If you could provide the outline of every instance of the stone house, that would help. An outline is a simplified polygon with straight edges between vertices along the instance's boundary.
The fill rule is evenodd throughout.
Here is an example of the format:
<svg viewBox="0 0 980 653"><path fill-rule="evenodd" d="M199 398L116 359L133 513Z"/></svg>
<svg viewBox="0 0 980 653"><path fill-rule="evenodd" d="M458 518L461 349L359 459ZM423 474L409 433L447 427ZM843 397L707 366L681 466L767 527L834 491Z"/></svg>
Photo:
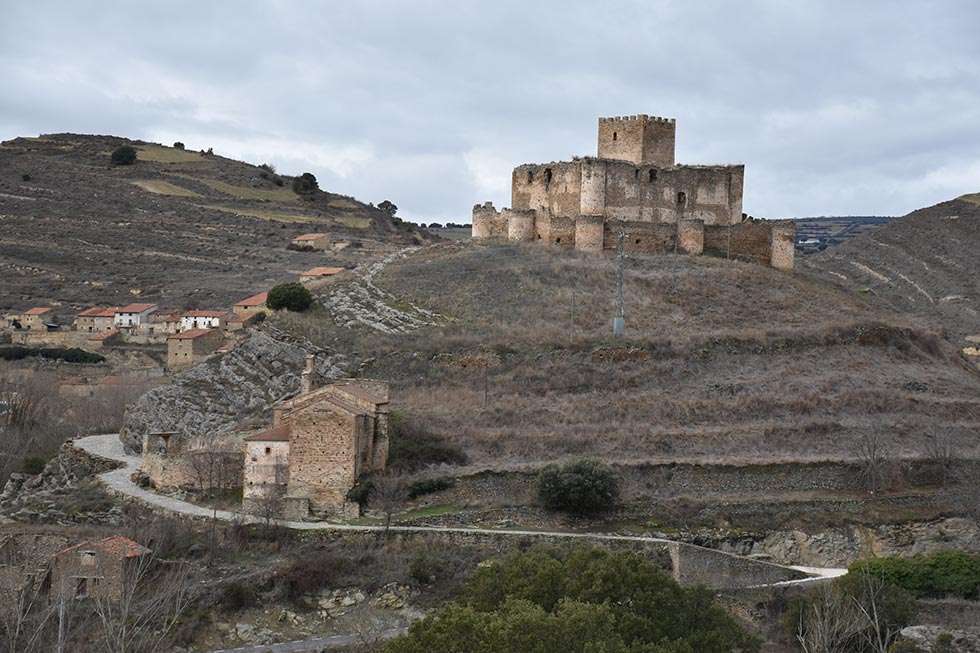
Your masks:
<svg viewBox="0 0 980 653"><path fill-rule="evenodd" d="M298 276L301 283L308 285L325 280L338 274L344 271L344 268L338 267L332 267L318 266L303 272Z"/></svg>
<svg viewBox="0 0 980 653"><path fill-rule="evenodd" d="M316 250L321 251L325 250L329 247L330 243L328 235L324 233L309 233L295 237L291 242L292 246L297 249Z"/></svg>
<svg viewBox="0 0 980 653"><path fill-rule="evenodd" d="M50 587L52 597L110 599L119 599L125 590L127 580L136 570L141 561L152 552L129 538L116 535L97 541L85 542L65 549L54 555L51 565Z"/></svg>
<svg viewBox="0 0 980 653"><path fill-rule="evenodd" d="M203 329L224 328L228 319L228 315L226 311L220 310L190 310L183 313L181 317L180 330L185 331L195 329Z"/></svg>
<svg viewBox="0 0 980 653"><path fill-rule="evenodd" d="M46 307L35 307L18 314L11 314L6 317L7 326L14 329L19 329L33 331L42 331L46 330L46 322L49 322L53 317L53 309Z"/></svg>
<svg viewBox="0 0 980 653"><path fill-rule="evenodd" d="M258 313L267 310L267 300L268 292L261 292L239 301L233 307L233 312L238 316L242 317Z"/></svg>
<svg viewBox="0 0 980 653"><path fill-rule="evenodd" d="M134 303L119 308L115 311L114 318L114 325L119 328L131 328L138 327L150 321L150 315L156 312L158 308L157 305L148 303Z"/></svg>
<svg viewBox="0 0 980 653"><path fill-rule="evenodd" d="M156 313L150 316L150 320L146 328L148 335L173 335L181 332L182 314L179 312L169 312L167 313Z"/></svg>
<svg viewBox="0 0 980 653"><path fill-rule="evenodd" d="M384 471L387 462L389 419L388 383L366 379L344 379L317 389L312 389L313 358L309 357L304 371L301 393L274 406L273 428L246 439L244 476L243 509L248 512L258 512L259 500L273 490L283 493L281 515L289 519L305 519L311 516L358 515L358 506L347 499L347 495L362 474ZM286 469L284 474L279 467L284 460Z"/></svg>
<svg viewBox="0 0 980 653"><path fill-rule="evenodd" d="M167 368L171 370L178 370L193 366L204 359L220 347L223 341L223 335L220 329L192 329L167 337L168 350L167 355Z"/></svg>
<svg viewBox="0 0 980 653"><path fill-rule="evenodd" d="M164 490L174 489L203 490L218 488L233 489L242 487L241 451L238 445L225 440L214 440L209 447L170 431L144 434L142 444L142 470L154 488Z"/></svg>
<svg viewBox="0 0 980 653"><path fill-rule="evenodd" d="M114 316L119 307L91 307L78 313L74 322L74 329L78 331L92 333L100 333L110 331L114 329Z"/></svg>

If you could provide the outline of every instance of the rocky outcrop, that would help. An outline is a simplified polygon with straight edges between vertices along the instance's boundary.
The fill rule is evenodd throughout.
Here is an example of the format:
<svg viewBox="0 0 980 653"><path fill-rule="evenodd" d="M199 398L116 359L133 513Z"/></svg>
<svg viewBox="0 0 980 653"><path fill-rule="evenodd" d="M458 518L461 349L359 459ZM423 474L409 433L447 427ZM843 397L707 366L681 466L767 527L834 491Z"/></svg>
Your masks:
<svg viewBox="0 0 980 653"><path fill-rule="evenodd" d="M951 630L938 626L921 625L907 627L901 630L902 639L911 642L923 651L947 651L951 653L980 653L980 628L973 628L966 630Z"/></svg>
<svg viewBox="0 0 980 653"><path fill-rule="evenodd" d="M171 384L153 389L141 397L126 413L121 438L128 452L139 453L144 434L154 432L173 432L180 436L191 437L231 430L238 423L247 418L267 418L274 403L299 391L301 374L307 354L317 354L315 373L324 380L342 377L348 364L345 356L318 349L307 342L291 337L270 326L253 331L231 351L215 356L177 376Z"/></svg>

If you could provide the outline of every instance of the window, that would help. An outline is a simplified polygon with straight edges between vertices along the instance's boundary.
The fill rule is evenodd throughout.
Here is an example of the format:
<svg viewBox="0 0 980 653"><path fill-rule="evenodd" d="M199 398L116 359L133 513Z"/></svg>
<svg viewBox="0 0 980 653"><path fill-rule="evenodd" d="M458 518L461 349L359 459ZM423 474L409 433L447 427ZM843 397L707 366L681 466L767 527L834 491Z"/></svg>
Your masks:
<svg viewBox="0 0 980 653"><path fill-rule="evenodd" d="M561 243L561 239L559 236L555 241L556 244L560 244Z"/></svg>
<svg viewBox="0 0 980 653"><path fill-rule="evenodd" d="M550 185L550 183L552 179L552 173L551 169L546 169L544 173L544 181L546 186Z"/></svg>
<svg viewBox="0 0 980 653"><path fill-rule="evenodd" d="M657 171L654 169L650 169L648 173L648 181L652 183L656 181L657 179Z"/></svg>
<svg viewBox="0 0 980 653"><path fill-rule="evenodd" d="M687 198L686 193L682 191L677 193L677 204L680 208L686 206Z"/></svg>
<svg viewBox="0 0 980 653"><path fill-rule="evenodd" d="M617 140L617 132L614 131L613 134L612 140L615 141Z"/></svg>
<svg viewBox="0 0 980 653"><path fill-rule="evenodd" d="M529 183L533 182L533 171L529 170L528 169L527 176L527 183Z"/></svg>
<svg viewBox="0 0 980 653"><path fill-rule="evenodd" d="M265 453L266 455L270 455L271 453L271 447L265 447Z"/></svg>
<svg viewBox="0 0 980 653"><path fill-rule="evenodd" d="M84 598L88 596L88 579L84 578L76 578L75 598Z"/></svg>
<svg viewBox="0 0 980 653"><path fill-rule="evenodd" d="M634 179L638 179L639 177L639 169L634 169Z"/></svg>
<svg viewBox="0 0 980 653"><path fill-rule="evenodd" d="M80 554L80 562L81 566L90 567L95 566L96 562L96 555L94 551L81 551Z"/></svg>

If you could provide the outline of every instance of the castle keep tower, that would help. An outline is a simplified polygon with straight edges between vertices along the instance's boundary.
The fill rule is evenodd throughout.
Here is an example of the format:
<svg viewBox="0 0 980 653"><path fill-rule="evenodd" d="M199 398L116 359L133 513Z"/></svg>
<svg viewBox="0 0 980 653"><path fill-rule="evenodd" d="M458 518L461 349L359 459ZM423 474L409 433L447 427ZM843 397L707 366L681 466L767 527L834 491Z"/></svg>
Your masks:
<svg viewBox="0 0 980 653"><path fill-rule="evenodd" d="M675 119L639 115L623 117L598 118L598 158L628 161L638 165L651 165L661 167L672 167L675 162Z"/></svg>
<svg viewBox="0 0 980 653"><path fill-rule="evenodd" d="M680 165L675 162L676 119L644 115L598 118L597 156L543 164L523 164L512 170L511 207L499 211L489 202L474 207L472 238L504 238L516 241L527 241L594 252L613 249L619 233L626 233L625 248L635 252L683 252L694 256L703 253L755 261L783 269L793 268L794 224L746 221L742 210L744 165Z"/></svg>

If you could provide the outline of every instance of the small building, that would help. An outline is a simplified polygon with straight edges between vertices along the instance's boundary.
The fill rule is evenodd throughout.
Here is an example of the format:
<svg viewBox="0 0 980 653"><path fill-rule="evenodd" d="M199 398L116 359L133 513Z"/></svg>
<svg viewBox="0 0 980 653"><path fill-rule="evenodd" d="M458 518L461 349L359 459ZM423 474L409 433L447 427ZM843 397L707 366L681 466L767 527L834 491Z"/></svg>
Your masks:
<svg viewBox="0 0 980 653"><path fill-rule="evenodd" d="M147 329L150 334L155 335L171 335L179 333L181 329L183 315L179 312L169 312L167 313L156 313L152 315Z"/></svg>
<svg viewBox="0 0 980 653"><path fill-rule="evenodd" d="M218 310L190 310L183 313L181 317L180 330L185 331L195 329L206 329L223 328L226 324L228 316L226 311Z"/></svg>
<svg viewBox="0 0 980 653"><path fill-rule="evenodd" d="M259 433L244 438L245 450L243 496L244 505L250 505L255 512L261 512L258 508L264 499L285 496L288 484L288 465L289 443L291 429L285 424L280 424Z"/></svg>
<svg viewBox="0 0 980 653"><path fill-rule="evenodd" d="M97 541L84 542L56 553L52 559L50 583L52 597L57 597L105 599L117 599L122 597L127 588L127 578L131 578L138 568L140 561L152 553L149 549L128 538L116 535Z"/></svg>
<svg viewBox="0 0 980 653"><path fill-rule="evenodd" d="M168 337L167 342L168 348L167 365L168 369L173 370L185 369L194 365L203 360L220 347L223 341L222 331L218 329L191 329Z"/></svg>
<svg viewBox="0 0 980 653"><path fill-rule="evenodd" d="M138 327L149 322L151 314L155 313L158 309L157 305L148 303L134 303L116 309L114 316L114 326L121 328L129 328Z"/></svg>
<svg viewBox="0 0 980 653"><path fill-rule="evenodd" d="M53 319L53 309L46 307L35 307L18 314L11 314L6 317L7 324L10 328L18 330L41 331L47 330L47 324Z"/></svg>
<svg viewBox="0 0 980 653"><path fill-rule="evenodd" d="M303 234L294 238L291 243L293 247L298 249L322 251L328 249L330 245L329 236L324 233L310 233Z"/></svg>
<svg viewBox="0 0 980 653"><path fill-rule="evenodd" d="M261 312L267 310L267 303L268 292L262 292L241 300L234 305L233 312L239 316L244 316Z"/></svg>
<svg viewBox="0 0 980 653"><path fill-rule="evenodd" d="M338 267L321 267L312 268L300 274L299 279L301 283L308 284L313 283L330 278L344 271L344 268Z"/></svg>
<svg viewBox="0 0 980 653"><path fill-rule="evenodd" d="M363 379L340 380L318 389L312 389L313 359L310 355L304 370L300 394L274 406L272 429L248 438L246 444L243 485L243 510L254 513L261 511L261 498L278 488L282 492L281 516L290 519L341 515L356 516L360 508L346 497L362 474L384 471L387 461L389 435L389 407L388 385L382 381ZM274 466L285 460L285 474Z"/></svg>
<svg viewBox="0 0 980 653"><path fill-rule="evenodd" d="M91 333L98 333L110 331L114 329L114 316L119 307L92 307L82 311L77 315L74 324L75 331Z"/></svg>

